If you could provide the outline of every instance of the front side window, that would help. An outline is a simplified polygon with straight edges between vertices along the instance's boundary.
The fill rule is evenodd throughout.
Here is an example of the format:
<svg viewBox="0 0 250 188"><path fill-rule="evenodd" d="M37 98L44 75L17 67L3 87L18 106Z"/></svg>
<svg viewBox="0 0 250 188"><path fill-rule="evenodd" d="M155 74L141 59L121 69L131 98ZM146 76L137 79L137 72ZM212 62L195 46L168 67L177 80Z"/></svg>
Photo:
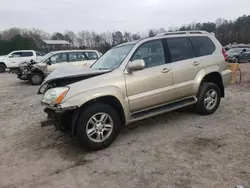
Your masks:
<svg viewBox="0 0 250 188"><path fill-rule="evenodd" d="M69 53L69 62L83 61L86 60L85 56L83 52L71 52L73 53Z"/></svg>
<svg viewBox="0 0 250 188"><path fill-rule="evenodd" d="M195 52L198 57L202 56L211 55L215 50L215 46L211 40L211 39L205 36L193 36L195 37L190 37L191 42L194 48Z"/></svg>
<svg viewBox="0 0 250 188"><path fill-rule="evenodd" d="M115 47L111 49L103 55L93 64L91 68L96 69L110 69L110 70L118 68L131 50L134 46L136 44L126 44L128 45L124 45L116 47Z"/></svg>
<svg viewBox="0 0 250 188"><path fill-rule="evenodd" d="M10 53L10 58L22 57L21 56L21 52L15 52L11 54Z"/></svg>
<svg viewBox="0 0 250 188"><path fill-rule="evenodd" d="M98 54L97 56L96 52L85 52L86 55L88 60L94 60L98 59Z"/></svg>
<svg viewBox="0 0 250 188"><path fill-rule="evenodd" d="M33 52L21 52L21 57L29 57L33 56Z"/></svg>
<svg viewBox="0 0 250 188"><path fill-rule="evenodd" d="M67 62L67 54L66 53L62 53L60 54L56 54L51 57L50 58L50 62L49 60L50 64L55 64L60 63Z"/></svg>
<svg viewBox="0 0 250 188"><path fill-rule="evenodd" d="M147 68L161 65L165 64L165 58L163 46L161 40L156 40L158 41L153 41L145 43L140 46L132 57L131 60L132 61L139 59L143 59L145 63L145 68Z"/></svg>
<svg viewBox="0 0 250 188"><path fill-rule="evenodd" d="M170 38L165 40L167 40L168 47L171 55L172 61L173 62L184 60L192 58L192 56L188 42L186 38Z"/></svg>

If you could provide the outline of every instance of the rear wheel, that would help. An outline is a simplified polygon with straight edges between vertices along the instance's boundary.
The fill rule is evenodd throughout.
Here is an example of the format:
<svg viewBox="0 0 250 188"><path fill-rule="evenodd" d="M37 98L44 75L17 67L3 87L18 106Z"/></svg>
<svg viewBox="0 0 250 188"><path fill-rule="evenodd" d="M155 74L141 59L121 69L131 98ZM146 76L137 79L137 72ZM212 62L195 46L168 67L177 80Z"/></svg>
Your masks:
<svg viewBox="0 0 250 188"><path fill-rule="evenodd" d="M87 150L93 150L91 151L99 150L103 149L111 145L118 135L120 131L121 125L121 121L118 114L114 109L114 108L109 105L100 103L96 103L88 107L81 113L76 126L76 135L82 147Z"/></svg>
<svg viewBox="0 0 250 188"><path fill-rule="evenodd" d="M209 115L214 113L217 109L220 103L221 97L221 93L220 89L216 84L207 82L204 82L200 87L199 92L197 98L198 98L198 102L196 103L195 108L196 112L203 115Z"/></svg>
<svg viewBox="0 0 250 188"><path fill-rule="evenodd" d="M0 64L0 73L1 73L5 72L6 68L5 64Z"/></svg>
<svg viewBox="0 0 250 188"><path fill-rule="evenodd" d="M43 74L38 72L34 72L36 73L32 73L29 78L29 80L32 85L39 85L43 82L44 78Z"/></svg>

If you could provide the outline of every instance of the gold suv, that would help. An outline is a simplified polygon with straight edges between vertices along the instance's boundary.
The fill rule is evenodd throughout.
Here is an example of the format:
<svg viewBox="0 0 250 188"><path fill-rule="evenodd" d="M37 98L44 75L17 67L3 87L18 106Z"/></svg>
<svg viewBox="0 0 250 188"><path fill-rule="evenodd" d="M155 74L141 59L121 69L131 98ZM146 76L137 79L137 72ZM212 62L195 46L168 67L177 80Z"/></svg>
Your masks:
<svg viewBox="0 0 250 188"><path fill-rule="evenodd" d="M110 145L116 138L122 126L128 125L129 123L148 118L187 106L193 105L196 112L203 115L208 115L214 113L219 106L221 98L225 96L225 92L224 88L230 83L231 77L231 72L226 61L226 53L214 35L204 31L190 31L186 32L170 32L137 41L125 43L112 48L93 64L90 69L76 70L74 74L74 68L59 68L47 77L38 92L43 93L42 104L45 108L45 111L54 122L55 125L62 130L70 130L72 134L76 136L84 148L90 150L100 150Z"/></svg>

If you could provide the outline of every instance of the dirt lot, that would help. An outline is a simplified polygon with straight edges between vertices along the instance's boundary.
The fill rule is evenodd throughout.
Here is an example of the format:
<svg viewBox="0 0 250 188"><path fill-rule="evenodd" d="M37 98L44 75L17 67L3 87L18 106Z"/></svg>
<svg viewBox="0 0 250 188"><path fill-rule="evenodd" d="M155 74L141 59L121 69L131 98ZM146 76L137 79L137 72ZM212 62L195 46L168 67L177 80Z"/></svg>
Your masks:
<svg viewBox="0 0 250 188"><path fill-rule="evenodd" d="M191 113L189 109L174 112L134 124L124 130L112 146L99 152L88 153L79 148L77 142L69 136L54 130L54 127L40 127L40 122L46 118L42 108L39 103L41 96L36 95L38 87L31 86L18 80L14 75L0 74L0 188L45 188L56 187L61 188L106 187L110 188L119 187L131 187L198 188L212 187L219 188L229 188L239 184L250 187L250 93L250 64L244 64L242 67L244 75L242 85L234 85L227 89L226 96L217 112L213 115L204 117Z"/></svg>

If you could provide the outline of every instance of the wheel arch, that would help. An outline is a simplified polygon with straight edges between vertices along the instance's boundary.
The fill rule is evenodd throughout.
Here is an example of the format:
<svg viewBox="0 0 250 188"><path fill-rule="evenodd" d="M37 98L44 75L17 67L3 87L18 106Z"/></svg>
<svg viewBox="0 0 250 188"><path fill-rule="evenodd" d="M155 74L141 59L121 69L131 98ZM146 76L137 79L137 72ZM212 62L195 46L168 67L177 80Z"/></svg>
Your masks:
<svg viewBox="0 0 250 188"><path fill-rule="evenodd" d="M4 62L0 62L0 65L4 65L5 67L6 68L7 68L6 64Z"/></svg>
<svg viewBox="0 0 250 188"><path fill-rule="evenodd" d="M218 87L220 88L221 93L221 97L225 97L225 94L223 82L221 74L218 72L211 72L207 74L203 77L203 78L200 85L204 82L210 82L215 84L219 86Z"/></svg>
<svg viewBox="0 0 250 188"><path fill-rule="evenodd" d="M114 108L117 112L122 123L122 125L124 125L125 126L127 121L126 119L126 115L123 106L118 98L114 96L110 95L105 95L107 96L103 96L92 99L83 104L75 111L74 118L72 122L72 135L76 134L75 133L75 130L77 122L79 118L80 113L86 109L90 106L96 103L101 103L109 105Z"/></svg>
<svg viewBox="0 0 250 188"><path fill-rule="evenodd" d="M37 68L36 68L32 70L31 73L31 74L35 73L39 73L42 74L45 79L45 75L44 72Z"/></svg>

